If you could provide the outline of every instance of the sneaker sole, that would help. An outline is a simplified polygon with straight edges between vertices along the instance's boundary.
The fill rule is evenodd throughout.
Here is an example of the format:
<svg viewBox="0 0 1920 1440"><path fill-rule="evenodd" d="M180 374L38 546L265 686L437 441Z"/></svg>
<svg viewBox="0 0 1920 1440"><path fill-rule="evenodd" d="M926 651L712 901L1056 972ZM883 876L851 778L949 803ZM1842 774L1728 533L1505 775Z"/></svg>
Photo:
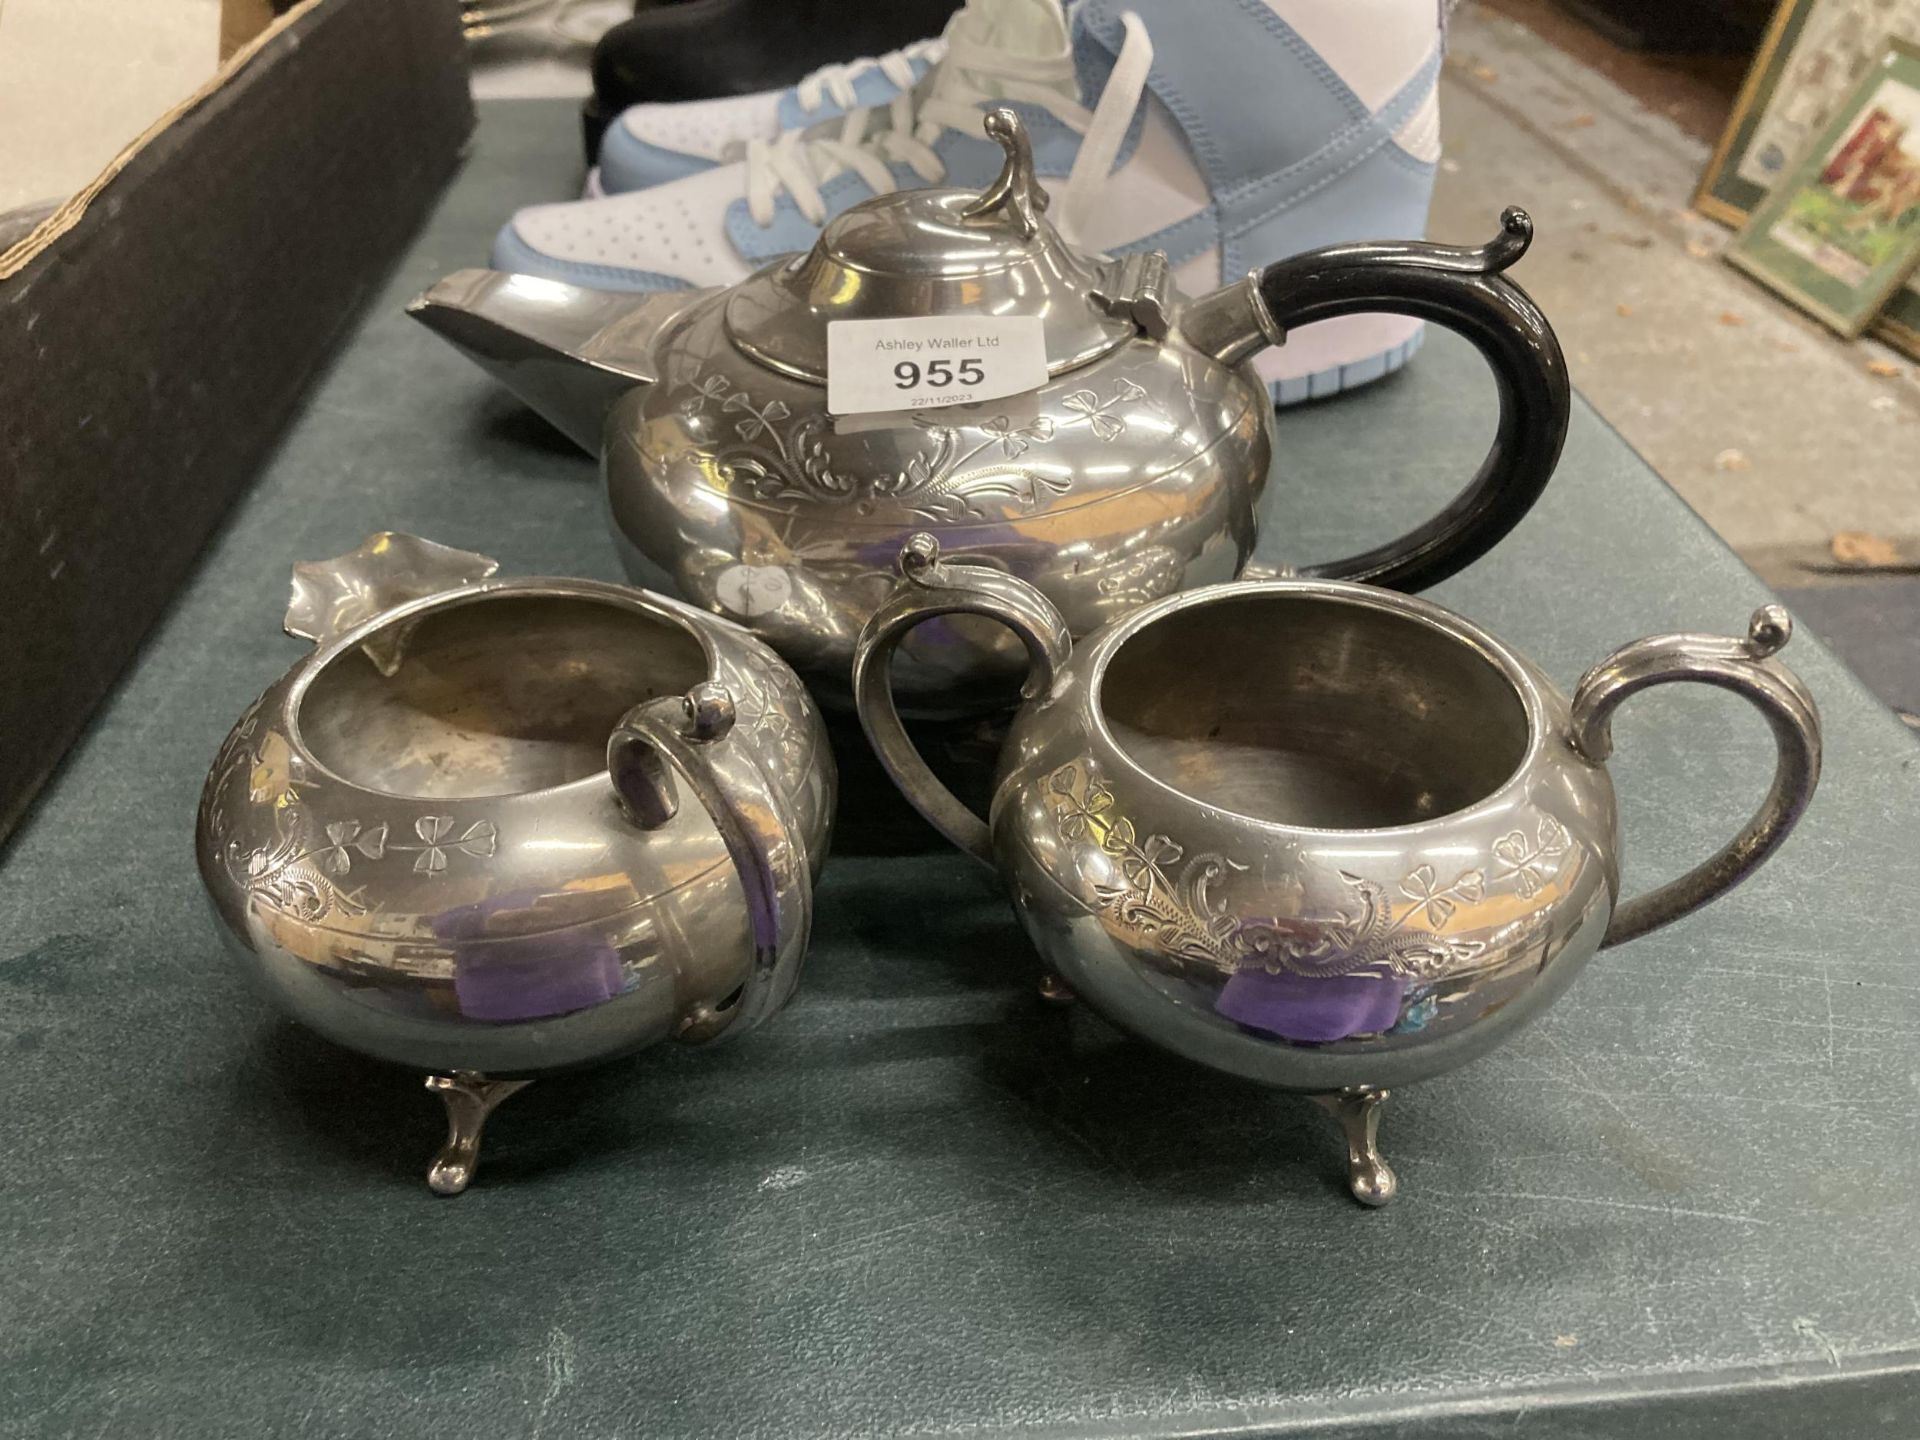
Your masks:
<svg viewBox="0 0 1920 1440"><path fill-rule="evenodd" d="M1326 398L1365 385L1401 369L1419 348L1425 336L1424 321L1388 313L1349 316L1305 326L1289 335L1285 345L1262 352L1253 363L1278 408Z"/></svg>

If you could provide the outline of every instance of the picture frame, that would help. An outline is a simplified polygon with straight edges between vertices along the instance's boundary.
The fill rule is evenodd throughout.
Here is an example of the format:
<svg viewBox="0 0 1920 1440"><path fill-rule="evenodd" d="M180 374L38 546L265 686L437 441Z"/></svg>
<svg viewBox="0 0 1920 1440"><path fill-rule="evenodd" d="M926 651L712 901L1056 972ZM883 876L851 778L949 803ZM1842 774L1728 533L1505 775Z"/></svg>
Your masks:
<svg viewBox="0 0 1920 1440"><path fill-rule="evenodd" d="M1886 35L1920 38L1920 0L1780 0L1691 203L1696 211L1737 229L1765 198L1774 181L1829 117L1832 107L1883 52ZM1873 333L1920 359L1920 276L1895 293L1872 328Z"/></svg>
<svg viewBox="0 0 1920 1440"><path fill-rule="evenodd" d="M1861 333L1920 264L1920 47L1889 38L1881 59L1866 71L1752 213L1726 253L1727 260L1847 338Z"/></svg>

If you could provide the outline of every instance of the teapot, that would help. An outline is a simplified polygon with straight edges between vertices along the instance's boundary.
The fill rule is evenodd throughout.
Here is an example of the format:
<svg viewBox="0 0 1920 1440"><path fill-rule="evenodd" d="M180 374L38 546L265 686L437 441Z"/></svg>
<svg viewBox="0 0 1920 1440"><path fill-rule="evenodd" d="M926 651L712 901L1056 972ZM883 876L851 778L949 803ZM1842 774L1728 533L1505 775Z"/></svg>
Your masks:
<svg viewBox="0 0 1920 1440"><path fill-rule="evenodd" d="M1043 992L1084 999L1114 1024L1209 1067L1319 1098L1345 1128L1350 1193L1367 1206L1387 1203L1398 1185L1376 1142L1381 1107L1394 1087L1442 1073L1483 1054L1555 1000L1596 952L1677 920L1738 884L1777 849L1810 801L1821 765L1819 714L1803 683L1774 657L1791 636L1790 617L1775 604L1756 611L1743 639L1679 633L1629 643L1586 672L1569 701L1537 667L1477 626L1433 603L1367 586L1323 580L1237 581L1160 599L1104 627L1075 648L1067 621L1035 586L986 566L945 562L932 535L918 535L901 554L903 581L862 633L853 680L861 720L878 755L912 804L959 847L1000 872L1020 921L1050 971ZM1777 747L1776 775L1760 810L1725 849L1679 878L1634 899L1619 898L1620 829L1608 769L1613 711L1641 689L1684 679L1737 692L1764 713ZM888 659L914 624L955 615L989 618L1016 632L1032 662L1026 701L1009 730L984 821L942 787L908 739L888 686Z"/></svg>
<svg viewBox="0 0 1920 1440"><path fill-rule="evenodd" d="M809 935L813 882L825 860L837 781L819 715L793 671L741 628L680 602L615 585L571 579L493 579L496 561L413 537L382 532L346 556L296 566L285 629L316 647L242 714L211 767L198 814L196 854L222 937L273 999L295 1019L351 1049L424 1072L446 1106L449 1137L428 1171L435 1192L457 1194L472 1180L488 1114L537 1074L600 1062L668 1038L699 1044L743 1034L782 1008L794 990Z"/></svg>
<svg viewBox="0 0 1920 1440"><path fill-rule="evenodd" d="M1510 208L1493 243L1471 250L1411 241L1340 245L1285 259L1197 300L1174 288L1165 254L1088 255L1068 244L1050 223L1019 115L1007 108L985 116L985 130L1005 148L1004 170L983 193L926 188L876 196L833 219L810 252L774 261L734 287L643 295L600 293L541 278L470 269L445 278L408 307L588 450L602 449L612 528L630 577L744 624L790 661L825 701L844 701L856 636L892 588L892 559L909 533L931 531L948 550L1036 584L1079 636L1159 596L1240 575L1254 550L1258 506L1275 443L1273 405L1248 360L1298 325L1371 310L1413 314L1459 330L1488 358L1501 395L1497 439L1475 477L1444 512L1383 546L1299 572L1413 590L1435 583L1485 553L1524 515L1550 477L1568 425L1569 392L1562 352L1538 307L1501 273L1527 250L1532 222ZM827 410L828 328L844 320L957 314L1038 318L1044 335L1046 383L1036 391L974 406L837 416ZM900 704L925 717L972 715L1011 703L1020 665L1018 645L995 627L959 618L908 639L899 656Z"/></svg>

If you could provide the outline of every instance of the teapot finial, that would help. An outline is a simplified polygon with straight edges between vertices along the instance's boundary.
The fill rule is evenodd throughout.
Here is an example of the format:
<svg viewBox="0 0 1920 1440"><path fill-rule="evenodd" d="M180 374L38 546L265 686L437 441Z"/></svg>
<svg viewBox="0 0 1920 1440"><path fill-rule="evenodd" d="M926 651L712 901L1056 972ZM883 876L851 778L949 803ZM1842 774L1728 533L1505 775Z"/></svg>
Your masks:
<svg viewBox="0 0 1920 1440"><path fill-rule="evenodd" d="M1030 239L1039 231L1041 213L1046 209L1050 198L1037 179L1030 144L1018 112L1003 106L986 114L983 124L987 136L1000 144L1007 156L1001 173L962 213L962 219L973 220L1006 215L1021 236Z"/></svg>

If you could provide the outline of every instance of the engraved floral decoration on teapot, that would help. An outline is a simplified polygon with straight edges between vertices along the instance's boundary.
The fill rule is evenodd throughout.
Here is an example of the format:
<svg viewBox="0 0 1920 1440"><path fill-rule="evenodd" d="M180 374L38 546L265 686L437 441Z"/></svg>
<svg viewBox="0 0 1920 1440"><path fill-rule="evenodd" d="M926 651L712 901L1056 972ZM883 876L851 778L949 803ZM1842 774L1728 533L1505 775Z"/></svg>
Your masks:
<svg viewBox="0 0 1920 1440"><path fill-rule="evenodd" d="M1098 441L1110 443L1122 437L1143 408L1153 408L1147 389L1132 378L1120 377L1108 395L1083 387L1060 396L1063 413L1020 419L1004 411L965 427L935 415L914 416L913 423L930 442L897 471L875 475L850 475L837 472L827 449L833 418L817 410L795 421L787 405L776 398L762 403L721 373L702 374L697 366L669 407L688 423L718 420L738 438L718 442L712 452L713 471L727 492L766 504L843 504L864 517L893 501L921 520L933 522L989 519L986 502L1007 502L1028 513L1071 488L1071 478L1016 464L1030 449L1047 445L1068 428L1085 427Z"/></svg>

